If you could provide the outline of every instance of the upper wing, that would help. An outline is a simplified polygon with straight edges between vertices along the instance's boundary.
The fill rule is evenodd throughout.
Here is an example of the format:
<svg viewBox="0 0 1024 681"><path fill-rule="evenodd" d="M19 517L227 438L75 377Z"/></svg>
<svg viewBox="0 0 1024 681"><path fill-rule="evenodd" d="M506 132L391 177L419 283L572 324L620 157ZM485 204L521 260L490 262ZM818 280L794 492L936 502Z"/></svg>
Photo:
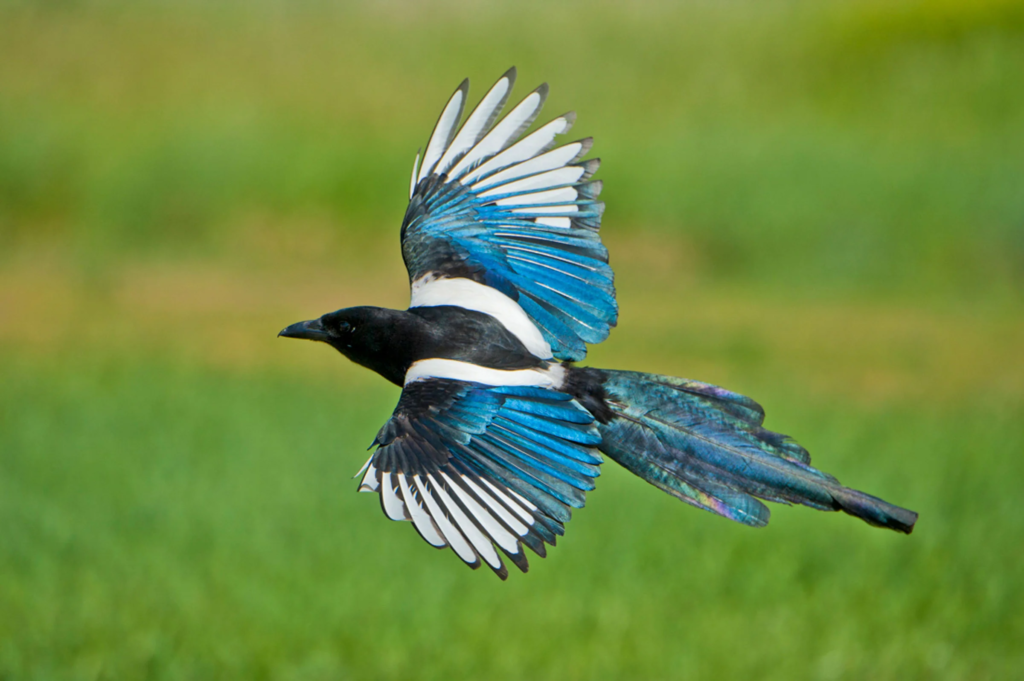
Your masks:
<svg viewBox="0 0 1024 681"><path fill-rule="evenodd" d="M589 180L599 167L599 159L581 160L593 144L590 138L553 148L555 135L568 131L576 117L570 111L519 140L539 113L547 94L547 84L541 85L495 124L516 78L512 68L488 92L459 129L459 123L468 90L468 79L460 85L443 111L421 160L418 154L413 171L409 204L402 226L402 247L412 286L411 307L449 304L493 314L533 352L543 359L581 360L586 354L586 344L604 341L617 319L617 305L608 255L598 233L604 204L596 200L602 183Z"/></svg>
<svg viewBox="0 0 1024 681"><path fill-rule="evenodd" d="M433 378L407 384L393 415L373 443L379 446L366 465L359 491L378 491L385 514L393 520L411 520L423 539L436 547L450 546L461 559L475 569L483 561L504 580L508 573L495 548L496 544L524 573L529 567L522 545L545 557L545 542L554 545L556 535L564 534L563 523L570 519L570 507L583 507L585 491L593 489L602 459L595 447L601 440L592 416L565 393L529 386L489 386L462 381Z"/></svg>

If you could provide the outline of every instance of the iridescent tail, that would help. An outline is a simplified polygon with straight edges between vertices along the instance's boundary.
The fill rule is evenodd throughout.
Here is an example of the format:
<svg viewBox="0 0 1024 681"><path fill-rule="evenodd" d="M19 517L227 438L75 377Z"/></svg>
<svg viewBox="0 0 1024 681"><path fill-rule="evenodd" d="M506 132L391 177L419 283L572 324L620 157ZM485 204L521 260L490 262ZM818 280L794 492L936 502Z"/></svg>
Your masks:
<svg viewBox="0 0 1024 681"><path fill-rule="evenodd" d="M600 427L603 438L602 451L630 471L681 500L745 524L759 527L767 524L771 512L760 500L800 504L821 510L842 511L874 525L910 534L918 514L841 485L835 478L810 466L810 454L791 438L762 428L764 410L749 398L704 383L646 373L578 369L589 374L589 385L601 384L604 395L588 394L581 399L604 422ZM601 408L597 406L597 397L603 397Z"/></svg>

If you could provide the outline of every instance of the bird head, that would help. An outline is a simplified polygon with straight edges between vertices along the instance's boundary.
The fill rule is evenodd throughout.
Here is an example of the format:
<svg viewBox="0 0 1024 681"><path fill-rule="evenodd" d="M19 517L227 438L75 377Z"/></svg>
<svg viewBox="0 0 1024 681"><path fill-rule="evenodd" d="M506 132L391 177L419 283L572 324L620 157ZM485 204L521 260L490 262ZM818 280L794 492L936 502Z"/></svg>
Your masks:
<svg viewBox="0 0 1024 681"><path fill-rule="evenodd" d="M294 338L318 341L327 343L346 355L353 349L365 329L365 323L374 321L373 308L356 307L343 309L326 314L316 319L294 323L279 332L278 337Z"/></svg>
<svg viewBox="0 0 1024 681"><path fill-rule="evenodd" d="M420 319L402 311L366 306L343 309L326 314L317 319L298 322L283 329L277 336L326 342L352 361L375 371L400 386L410 362L408 343L401 342L403 337L408 338L408 334L401 334L412 324L422 324Z"/></svg>

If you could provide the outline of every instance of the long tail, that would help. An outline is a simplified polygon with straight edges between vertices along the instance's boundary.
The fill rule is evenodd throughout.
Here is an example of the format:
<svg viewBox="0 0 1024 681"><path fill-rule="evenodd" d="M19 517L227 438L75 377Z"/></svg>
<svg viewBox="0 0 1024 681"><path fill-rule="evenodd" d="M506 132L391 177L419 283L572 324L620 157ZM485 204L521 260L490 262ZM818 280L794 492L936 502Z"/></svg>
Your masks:
<svg viewBox="0 0 1024 681"><path fill-rule="evenodd" d="M835 478L810 466L810 454L790 437L763 429L764 411L756 401L705 383L645 373L574 368L570 375L578 399L598 417L603 438L602 451L631 472L681 500L745 524L759 527L767 524L771 512L760 500L800 504L821 510L842 511L874 525L910 534L918 514L840 484Z"/></svg>

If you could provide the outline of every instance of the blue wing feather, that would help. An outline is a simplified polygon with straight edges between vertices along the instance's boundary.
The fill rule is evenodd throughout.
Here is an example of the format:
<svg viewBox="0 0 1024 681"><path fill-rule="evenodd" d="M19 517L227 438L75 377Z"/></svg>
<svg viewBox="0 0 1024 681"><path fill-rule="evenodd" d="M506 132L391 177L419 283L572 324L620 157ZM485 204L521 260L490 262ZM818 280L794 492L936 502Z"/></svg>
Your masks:
<svg viewBox="0 0 1024 681"><path fill-rule="evenodd" d="M364 479L361 489L378 489L398 496L418 531L434 545L448 543L471 567L485 562L503 578L507 572L496 553L470 538L482 534L524 571L528 564L521 550L509 550L522 544L543 556L570 517L570 509L583 507L586 491L593 489L602 459L596 448L602 441L593 416L568 394L534 386L486 386L467 382L434 378L406 385L394 414L375 440L378 447L368 466L369 483ZM418 478L427 494L440 495L427 504L414 483ZM406 494L391 483L395 475L404 477ZM397 511L389 517L402 517Z"/></svg>
<svg viewBox="0 0 1024 681"><path fill-rule="evenodd" d="M555 134L567 131L575 116L566 114L532 135L542 135L524 147L514 143L522 128L499 148L492 145L486 128L474 137L478 143L461 154L476 161L468 166L453 158L440 172L426 173L415 186L402 228L403 254L412 283L428 274L468 278L492 287L519 303L538 328L557 359L577 361L586 355L586 345L602 342L616 324L618 311L607 251L598 234L603 207L597 200L602 183L590 179L599 166L599 159L579 160L590 148L591 140L583 140L552 149ZM484 164L490 165L484 175L474 171ZM489 117L492 126L501 105Z"/></svg>
<svg viewBox="0 0 1024 681"><path fill-rule="evenodd" d="M555 452L584 463L599 465L603 462L601 457L593 452L592 445L583 445L559 438L551 437L512 421L499 417L494 420L495 425L512 431L518 434L531 439Z"/></svg>
<svg viewBox="0 0 1024 681"><path fill-rule="evenodd" d="M572 473L562 473L549 470L547 471L582 489L593 489L593 478L599 476L599 467L580 462L577 458L563 455L561 448L549 447L546 443L540 442L531 437L524 437L508 429L502 429L496 428L494 432L504 440L512 443L528 451L535 451L542 448L544 457L551 461L559 464Z"/></svg>
<svg viewBox="0 0 1024 681"><path fill-rule="evenodd" d="M551 345L556 357L572 359L586 357L586 345L578 333L569 326L568 320L561 316L557 316L531 296L524 296L519 299L519 304L528 315L535 321L545 338ZM557 344L551 339L558 339Z"/></svg>

